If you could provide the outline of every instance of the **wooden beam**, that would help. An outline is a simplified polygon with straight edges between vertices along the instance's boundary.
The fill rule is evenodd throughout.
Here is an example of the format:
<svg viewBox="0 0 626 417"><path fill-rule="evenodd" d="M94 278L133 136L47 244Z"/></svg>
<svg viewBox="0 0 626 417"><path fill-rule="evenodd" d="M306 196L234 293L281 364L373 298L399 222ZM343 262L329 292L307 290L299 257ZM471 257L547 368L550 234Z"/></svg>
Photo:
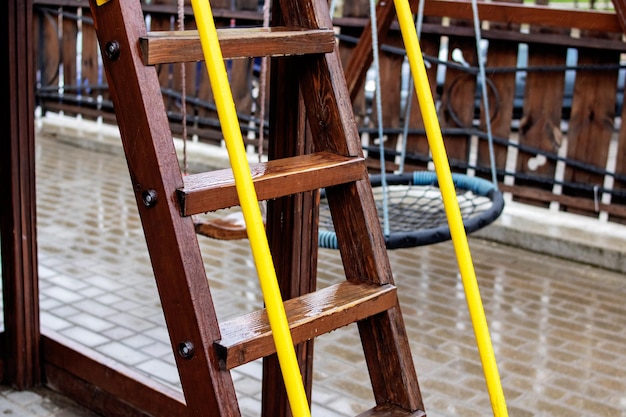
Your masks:
<svg viewBox="0 0 626 417"><path fill-rule="evenodd" d="M60 392L93 411L108 416L141 417L160 416L187 416L186 407L182 393L158 383L143 375L96 352L51 331L46 331L42 338L42 348L46 385Z"/></svg>
<svg viewBox="0 0 626 417"><path fill-rule="evenodd" d="M615 9L618 22L623 32L626 33L626 0L612 0Z"/></svg>
<svg viewBox="0 0 626 417"><path fill-rule="evenodd" d="M5 17L2 48L5 66L1 95L3 101L2 124L10 133L0 141L0 192L2 199L0 206L0 225L2 264L2 282L4 302L5 344L4 348L6 381L18 389L27 389L40 383L39 344L40 340L36 236L34 120L34 85L33 56L31 52L32 31L32 1L11 0L2 3L2 13Z"/></svg>
<svg viewBox="0 0 626 417"><path fill-rule="evenodd" d="M494 22L537 25L561 28L577 28L581 30L594 30L610 32L619 32L623 29L615 14L608 12L558 9L545 6L528 6L524 5L478 2L478 12L481 20ZM472 20L473 16L470 0L428 0L424 6L424 15Z"/></svg>

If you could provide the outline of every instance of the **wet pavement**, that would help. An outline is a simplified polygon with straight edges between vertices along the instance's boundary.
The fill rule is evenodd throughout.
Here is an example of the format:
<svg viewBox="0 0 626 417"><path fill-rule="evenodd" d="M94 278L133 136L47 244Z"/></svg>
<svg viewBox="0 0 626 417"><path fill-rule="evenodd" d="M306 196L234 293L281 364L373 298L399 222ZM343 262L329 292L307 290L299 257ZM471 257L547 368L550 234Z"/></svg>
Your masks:
<svg viewBox="0 0 626 417"><path fill-rule="evenodd" d="M38 230L42 326L177 390L180 386L123 157L117 147L96 146L68 137L37 132L37 159ZM625 274L471 237L470 244L510 416L626 417L626 278ZM429 417L486 416L492 413L452 245L448 242L424 247L389 252L426 409ZM312 416L353 416L374 405L356 326L349 326L316 339ZM199 237L218 317L224 319L260 308L262 300L247 240L217 241ZM20 393L6 387L0 388L0 415L90 417L94 414L43 388ZM257 361L232 371L243 416L259 416L261 392L261 364ZM343 278L338 251L321 249L319 263L320 288Z"/></svg>

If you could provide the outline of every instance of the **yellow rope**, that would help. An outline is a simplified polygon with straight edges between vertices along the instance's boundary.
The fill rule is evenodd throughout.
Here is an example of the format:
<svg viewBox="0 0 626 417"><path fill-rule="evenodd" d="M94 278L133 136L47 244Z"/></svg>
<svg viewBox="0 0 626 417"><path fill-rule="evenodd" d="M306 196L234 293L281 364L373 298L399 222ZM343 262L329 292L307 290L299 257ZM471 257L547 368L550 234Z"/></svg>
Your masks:
<svg viewBox="0 0 626 417"><path fill-rule="evenodd" d="M292 413L297 417L310 417L310 411L287 320L260 210L247 159L230 86L219 43L209 2L205 0L192 0L192 5L202 45L208 73L216 104L241 206L252 251L255 262L282 373Z"/></svg>
<svg viewBox="0 0 626 417"><path fill-rule="evenodd" d="M394 0L397 14L411 70L415 83L415 87L440 187L454 247L465 291L469 311L474 329L476 340L494 415L498 417L507 417L508 413L483 307L479 291L474 268L450 170L450 168L424 63L409 5L407 0Z"/></svg>

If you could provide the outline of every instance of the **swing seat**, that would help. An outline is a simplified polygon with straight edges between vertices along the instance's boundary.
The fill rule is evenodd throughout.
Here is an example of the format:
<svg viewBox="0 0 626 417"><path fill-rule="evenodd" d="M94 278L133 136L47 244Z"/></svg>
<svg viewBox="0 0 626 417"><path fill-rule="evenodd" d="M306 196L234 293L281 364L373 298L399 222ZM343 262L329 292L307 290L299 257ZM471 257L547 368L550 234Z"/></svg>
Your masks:
<svg viewBox="0 0 626 417"><path fill-rule="evenodd" d="M212 219L208 221L194 221L196 233L211 238L221 240L237 240L247 238L247 232L243 214L242 212L234 212L222 218Z"/></svg>

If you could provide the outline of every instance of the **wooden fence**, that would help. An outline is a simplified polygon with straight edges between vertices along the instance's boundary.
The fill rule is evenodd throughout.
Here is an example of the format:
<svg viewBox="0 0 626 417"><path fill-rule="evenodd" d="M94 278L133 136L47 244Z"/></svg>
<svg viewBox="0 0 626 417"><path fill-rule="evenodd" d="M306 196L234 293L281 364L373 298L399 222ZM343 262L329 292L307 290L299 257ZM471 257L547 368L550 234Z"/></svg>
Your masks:
<svg viewBox="0 0 626 417"><path fill-rule="evenodd" d="M626 45L617 17L613 12L557 10L542 6L529 7L510 3L479 3L490 112L491 136L488 132L480 92L476 43L470 2L456 0L426 0L420 42L429 66L428 71L451 164L454 170L492 178L494 165L500 187L521 201L622 223L626 222L626 126L622 125ZM37 101L43 110L115 122L86 1L35 0L37 75ZM429 156L418 107L407 84L408 74L401 38L394 23L382 42L379 67L386 170L399 169L402 138L407 137L405 170L428 169ZM162 65L158 67L165 102L174 134L181 135L184 120L189 139L218 144L222 138L203 63L182 66ZM244 136L251 146L258 145L259 114L263 114L259 96L261 60L231 60L227 65ZM370 76L352 103L372 170L379 169L377 114ZM369 19L368 0L345 2L334 17L345 69L355 45ZM211 1L218 27L263 24L262 4L251 0ZM151 30L177 30L180 24L175 0L146 0L144 8ZM189 5L183 22L186 29L195 28ZM408 124L405 117L408 100L411 104ZM494 153L488 152L490 135Z"/></svg>

